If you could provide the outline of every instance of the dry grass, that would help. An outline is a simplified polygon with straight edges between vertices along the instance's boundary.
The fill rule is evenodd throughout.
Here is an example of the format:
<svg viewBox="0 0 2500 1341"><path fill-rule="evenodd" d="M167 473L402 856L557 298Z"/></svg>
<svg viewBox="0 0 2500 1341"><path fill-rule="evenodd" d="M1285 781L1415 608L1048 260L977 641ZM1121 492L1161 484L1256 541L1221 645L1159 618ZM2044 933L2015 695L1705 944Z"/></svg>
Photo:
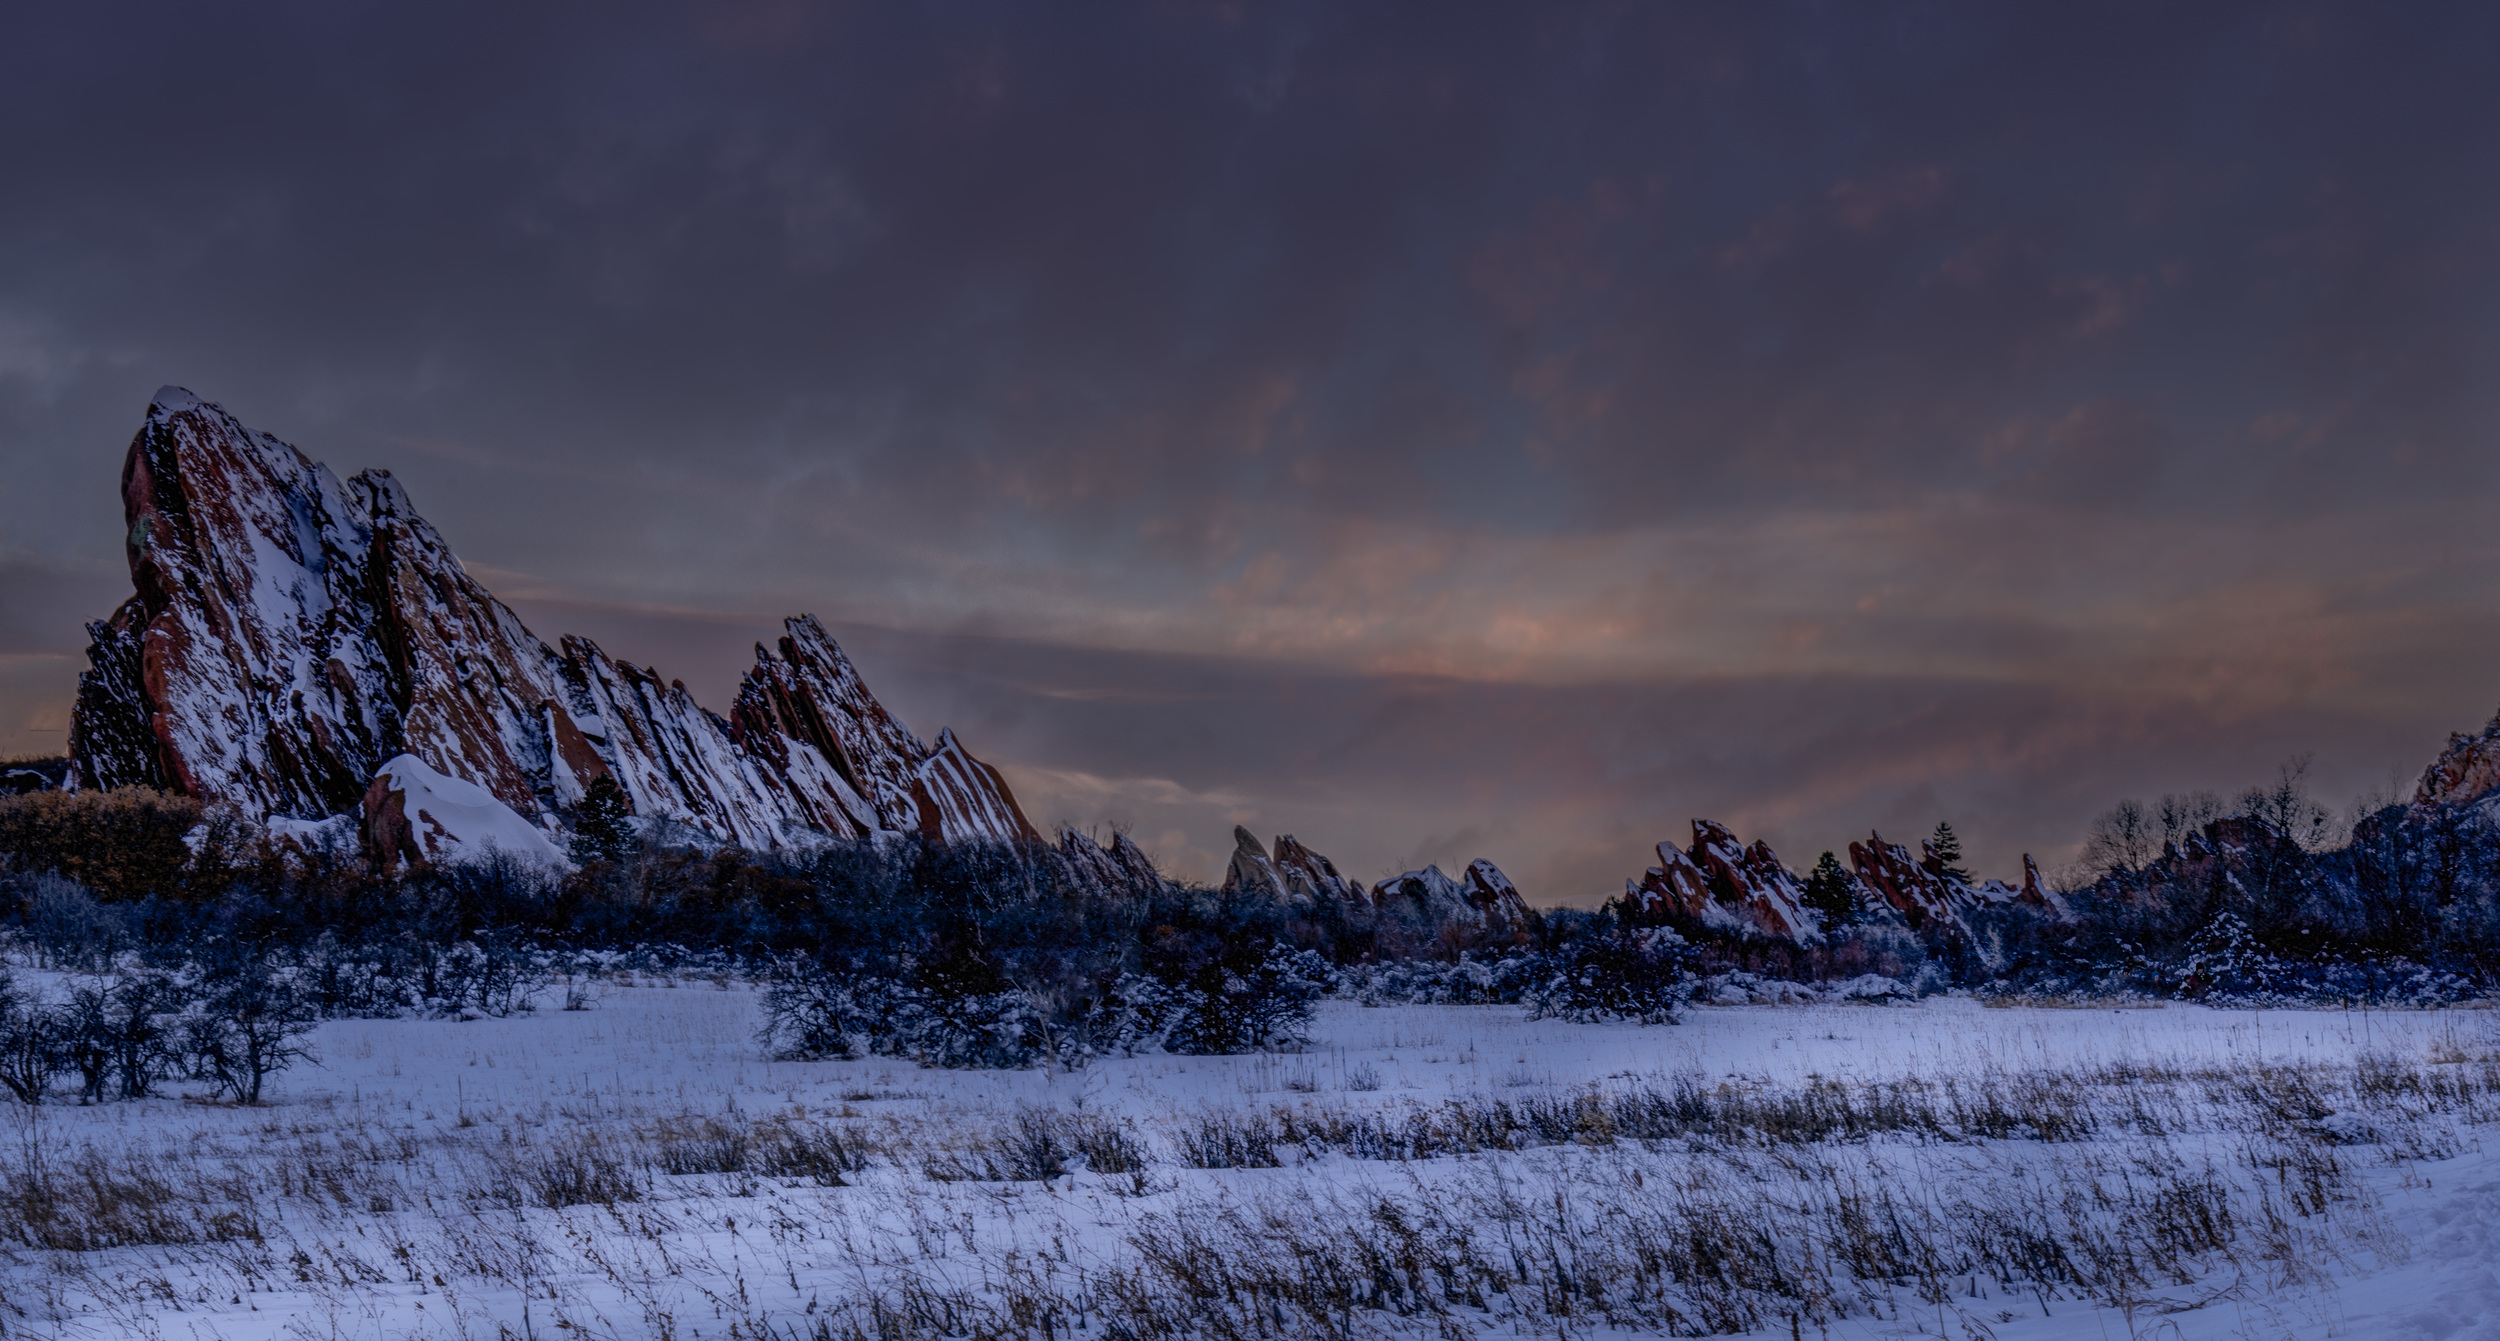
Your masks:
<svg viewBox="0 0 2500 1341"><path fill-rule="evenodd" d="M2367 1168L2446 1152L2500 1115L2500 1063L2370 1060L2344 1067L2112 1068L1975 1075L1944 1083L1762 1085L1667 1077L1575 1090L1364 1108L1320 1102L1175 1114L1156 1123L1033 1106L970 1122L833 1121L791 1113L482 1115L424 1138L366 1115L296 1111L233 1138L62 1150L32 1108L0 1147L0 1334L41 1334L184 1309L255 1307L346 1317L389 1290L423 1303L444 1334L493 1334L525 1308L538 1335L679 1336L699 1317L705 1334L759 1338L1463 1336L1496 1325L1546 1333L1611 1325L1677 1335L1818 1328L1916 1310L1985 1327L2074 1299L2124 1309L2222 1289L2253 1300L2318 1281L2338 1261L2399 1255L2359 1176Z"/></svg>

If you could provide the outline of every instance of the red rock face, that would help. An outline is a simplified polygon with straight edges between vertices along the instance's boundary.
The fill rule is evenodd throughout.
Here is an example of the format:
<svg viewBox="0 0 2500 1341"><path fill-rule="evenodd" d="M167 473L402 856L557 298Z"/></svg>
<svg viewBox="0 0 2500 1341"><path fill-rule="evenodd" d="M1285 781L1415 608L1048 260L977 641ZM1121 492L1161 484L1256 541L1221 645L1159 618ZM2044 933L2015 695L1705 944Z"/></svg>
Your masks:
<svg viewBox="0 0 2500 1341"><path fill-rule="evenodd" d="M123 487L135 597L96 626L71 733L80 786L159 785L265 817L317 818L357 810L379 765L405 751L446 775L478 784L522 816L548 820L571 806L598 775L614 776L640 816L678 821L721 840L765 848L808 830L850 837L887 829L953 840L1035 838L1000 776L946 735L930 750L890 718L813 617L790 620L779 657L763 651L738 696L736 725L699 707L681 685L609 657L585 639L550 648L469 575L387 472L369 471L343 481L276 438L249 430L220 408L171 387L160 393L129 452Z"/></svg>
<svg viewBox="0 0 2500 1341"><path fill-rule="evenodd" d="M2500 716L2496 716L2479 735L2452 734L2444 752L2426 769L2417 786L2414 803L2423 806L2471 804L2500 789Z"/></svg>
<svg viewBox="0 0 2500 1341"><path fill-rule="evenodd" d="M1879 833L1872 833L1866 843L1851 842L1848 849L1853 868L1862 884L1879 895L1914 928L1923 927L1934 921L1959 921L1960 910L1971 901L1968 887L1912 857L1906 847L1883 840Z"/></svg>
<svg viewBox="0 0 2500 1341"><path fill-rule="evenodd" d="M1471 862L1465 873L1465 895L1482 920L1484 928L1484 943L1523 946L1532 944L1539 921L1511 881L1489 859L1479 858Z"/></svg>
<svg viewBox="0 0 2500 1341"><path fill-rule="evenodd" d="M1663 841L1655 849L1661 865L1649 868L1640 882L1627 881L1626 897L1629 905L1648 918L1671 916L1700 921L1715 904L1709 874L1681 849Z"/></svg>
<svg viewBox="0 0 2500 1341"><path fill-rule="evenodd" d="M1627 882L1626 905L1649 917L1670 916L1726 931L1808 943L1822 940L1820 922L1803 904L1804 885L1765 843L1742 844L1728 828L1708 819L1692 820L1693 844L1688 853L1662 841L1656 848L1661 865L1650 868L1639 882Z"/></svg>
<svg viewBox="0 0 2500 1341"><path fill-rule="evenodd" d="M2023 857L2024 876L2022 885L2016 897L2017 901L2059 921L2074 921L2074 915L2063 897L2046 887L2036 862L2027 852Z"/></svg>

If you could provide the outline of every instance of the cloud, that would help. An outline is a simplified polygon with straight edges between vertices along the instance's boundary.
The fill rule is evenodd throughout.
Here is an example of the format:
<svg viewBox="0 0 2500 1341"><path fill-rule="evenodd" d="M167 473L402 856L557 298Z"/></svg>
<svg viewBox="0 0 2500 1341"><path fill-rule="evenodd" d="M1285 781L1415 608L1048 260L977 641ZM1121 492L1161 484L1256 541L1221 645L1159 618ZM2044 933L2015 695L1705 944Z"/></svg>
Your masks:
<svg viewBox="0 0 2500 1341"><path fill-rule="evenodd" d="M782 614L813 610L879 648L870 678L919 725L951 720L1054 804L1213 855L1235 811L1382 867L1475 844L1555 890L1596 890L1692 809L1810 845L1942 804L1986 853L2058 843L2113 794L2218 784L2313 747L2327 776L2378 776L2486 715L2494 561L2490 320L2500 296L2494 87L2474 64L2489 18L2326 5L2302 42L2260 4L2117 15L2028 8L1135 6L1070 16L1015 6L815 7L763 2L682 15L482 6L215 15L173 4L42 10L1 50L0 545L47 575L6 574L0 626L49 667L9 679L0 723L67 693L81 621L110 610L121 556L114 470L151 388L185 383L345 470L380 464L543 633L584 632L719 699Z"/></svg>

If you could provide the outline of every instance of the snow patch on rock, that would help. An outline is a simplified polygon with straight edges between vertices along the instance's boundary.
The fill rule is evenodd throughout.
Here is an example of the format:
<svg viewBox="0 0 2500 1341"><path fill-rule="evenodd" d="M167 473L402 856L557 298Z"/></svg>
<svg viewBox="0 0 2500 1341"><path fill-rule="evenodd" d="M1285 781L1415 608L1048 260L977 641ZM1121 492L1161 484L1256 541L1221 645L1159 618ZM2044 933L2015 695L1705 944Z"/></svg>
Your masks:
<svg viewBox="0 0 2500 1341"><path fill-rule="evenodd" d="M571 869L571 864L541 829L477 784L442 773L415 756L404 753L386 762L369 785L364 808L364 827L368 843L387 865L403 859L413 864L437 864L484 860L497 853L552 872Z"/></svg>

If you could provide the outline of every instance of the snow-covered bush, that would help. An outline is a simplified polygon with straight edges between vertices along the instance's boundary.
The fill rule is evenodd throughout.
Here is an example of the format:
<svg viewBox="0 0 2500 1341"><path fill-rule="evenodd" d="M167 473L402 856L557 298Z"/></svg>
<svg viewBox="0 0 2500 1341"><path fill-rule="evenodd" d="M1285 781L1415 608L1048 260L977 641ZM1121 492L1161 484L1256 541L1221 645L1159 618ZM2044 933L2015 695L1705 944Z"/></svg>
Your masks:
<svg viewBox="0 0 2500 1341"><path fill-rule="evenodd" d="M2277 1001L2291 976L2286 966L2258 944L2245 919L2228 911L2218 914L2189 944L2177 972L2178 990L2183 997L2221 1002Z"/></svg>
<svg viewBox="0 0 2500 1341"><path fill-rule="evenodd" d="M1080 1061L1081 1049L1049 1020L1028 995L1017 991L955 992L914 984L895 972L840 971L812 961L792 959L777 964L767 984L758 1041L771 1056L795 1060L874 1055L903 1056L926 1065L950 1068L1017 1068L1045 1060Z"/></svg>
<svg viewBox="0 0 2500 1341"><path fill-rule="evenodd" d="M1266 1049L1297 1050L1307 1043L1314 1002L1327 991L1333 976L1325 960L1312 951L1296 951L1278 942L1254 968L1172 985L1172 1009L1161 1043L1167 1051L1188 1054L1232 1054Z"/></svg>
<svg viewBox="0 0 2500 1341"><path fill-rule="evenodd" d="M1671 1023L1692 994L1695 978L1690 968L1690 947L1682 937L1666 927L1616 931L1610 927L1592 930L1545 958L1543 981L1526 997L1531 1019L1551 1016L1577 1020L1632 1019L1648 1024Z"/></svg>

